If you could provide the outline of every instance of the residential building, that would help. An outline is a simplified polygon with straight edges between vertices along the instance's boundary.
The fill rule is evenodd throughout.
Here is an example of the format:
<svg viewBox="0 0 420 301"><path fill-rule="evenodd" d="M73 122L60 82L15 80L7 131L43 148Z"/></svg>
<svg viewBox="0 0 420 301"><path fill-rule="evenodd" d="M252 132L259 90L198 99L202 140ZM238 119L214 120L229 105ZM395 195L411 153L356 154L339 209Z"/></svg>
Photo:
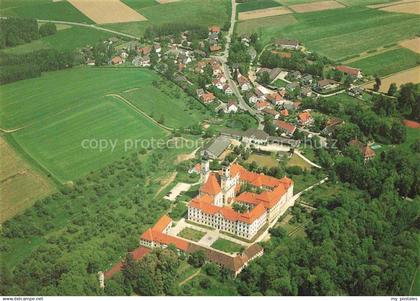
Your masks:
<svg viewBox="0 0 420 301"><path fill-rule="evenodd" d="M281 131L285 134L292 137L296 130L296 126L294 126L294 125L281 120L277 120L273 122L277 131L277 129Z"/></svg>
<svg viewBox="0 0 420 301"><path fill-rule="evenodd" d="M238 105L236 101L229 101L226 107L225 112L226 113L237 113L239 108L238 109Z"/></svg>
<svg viewBox="0 0 420 301"><path fill-rule="evenodd" d="M325 79L318 81L317 86L318 90L323 92L335 89L339 87L340 83L334 80L330 79Z"/></svg>
<svg viewBox="0 0 420 301"><path fill-rule="evenodd" d="M310 125L314 121L310 113L306 111L298 114L298 121L300 125Z"/></svg>
<svg viewBox="0 0 420 301"><path fill-rule="evenodd" d="M338 71L340 71L347 75L349 75L355 78L359 78L359 79L363 77L363 76L360 69L355 68L343 65L340 65L335 68Z"/></svg>
<svg viewBox="0 0 420 301"><path fill-rule="evenodd" d="M287 39L279 39L275 41L275 45L283 49L298 50L300 47L299 41L295 40Z"/></svg>
<svg viewBox="0 0 420 301"><path fill-rule="evenodd" d="M363 157L365 162L366 162L373 159L376 155L373 149L368 145L363 143L356 139L354 139L349 142L349 145L354 146L359 149L360 152Z"/></svg>

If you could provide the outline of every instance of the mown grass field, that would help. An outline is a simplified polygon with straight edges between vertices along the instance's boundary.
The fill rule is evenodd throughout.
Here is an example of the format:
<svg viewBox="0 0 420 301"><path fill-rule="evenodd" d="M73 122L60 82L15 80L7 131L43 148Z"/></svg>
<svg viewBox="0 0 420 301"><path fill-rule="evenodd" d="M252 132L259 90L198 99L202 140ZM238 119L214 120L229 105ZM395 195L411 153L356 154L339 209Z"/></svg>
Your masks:
<svg viewBox="0 0 420 301"><path fill-rule="evenodd" d="M263 9L280 6L282 5L278 2L273 0L252 0L254 1L250 1L243 3L241 3L237 5L237 11L240 12L250 11L254 10Z"/></svg>
<svg viewBox="0 0 420 301"><path fill-rule="evenodd" d="M420 28L417 14L405 14L389 13L360 6L316 12L272 17L267 21L263 19L239 22L238 33L251 32L259 32L262 37L262 42L267 43L274 39L281 38L291 38L300 40L305 46L311 50L327 56L335 60L342 60L350 56L370 50L379 48L414 36L419 32Z"/></svg>
<svg viewBox="0 0 420 301"><path fill-rule="evenodd" d="M273 157L269 155L263 155L255 154L251 154L247 160L245 161L248 163L256 162L257 165L261 167L269 167L267 168L276 167L279 165L279 162Z"/></svg>
<svg viewBox="0 0 420 301"><path fill-rule="evenodd" d="M66 1L60 1L54 2L50 0L2 0L0 3L0 16L15 16L39 19L63 21L68 21L92 24L93 22L74 7Z"/></svg>
<svg viewBox="0 0 420 301"><path fill-rule="evenodd" d="M20 151L39 165L58 180L62 182L78 178L93 170L98 169L125 155L124 146L126 139L135 139L162 138L167 134L154 123L135 111L123 102L110 97L104 96L110 93L119 93L137 87L149 87L153 81L160 79L158 75L148 70L115 68L75 68L71 70L48 73L39 78L22 81L2 86L0 90L2 97L0 101L1 110L0 117L0 124L3 129L24 128L8 135L13 140ZM109 146L101 151L91 148L85 149L82 145L84 139L95 141L103 140L118 141L114 150Z"/></svg>
<svg viewBox="0 0 420 301"><path fill-rule="evenodd" d="M420 55L414 52L404 48L396 48L398 49L391 50L361 59L354 62L349 65L356 67L361 69L363 73L369 75L373 75L384 76L399 72L411 68L413 68L420 64Z"/></svg>
<svg viewBox="0 0 420 301"><path fill-rule="evenodd" d="M147 21L104 25L104 27L123 32L138 35L142 35L147 27L153 25L157 25L169 23L186 23L190 25L201 25L205 26L216 25L222 26L229 21L230 15L230 1L218 0L186 0L164 4L152 5L147 1L142 1L126 0L125 3L147 18Z"/></svg>

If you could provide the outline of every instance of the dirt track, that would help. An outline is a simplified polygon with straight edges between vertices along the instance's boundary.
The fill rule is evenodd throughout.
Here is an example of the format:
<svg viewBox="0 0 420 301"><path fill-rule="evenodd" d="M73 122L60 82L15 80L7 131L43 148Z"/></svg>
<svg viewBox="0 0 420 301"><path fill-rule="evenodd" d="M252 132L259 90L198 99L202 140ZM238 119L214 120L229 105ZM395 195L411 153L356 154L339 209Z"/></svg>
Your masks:
<svg viewBox="0 0 420 301"><path fill-rule="evenodd" d="M148 20L143 16L119 0L68 0L73 6L93 21L98 24L117 23L129 22L142 21Z"/></svg>

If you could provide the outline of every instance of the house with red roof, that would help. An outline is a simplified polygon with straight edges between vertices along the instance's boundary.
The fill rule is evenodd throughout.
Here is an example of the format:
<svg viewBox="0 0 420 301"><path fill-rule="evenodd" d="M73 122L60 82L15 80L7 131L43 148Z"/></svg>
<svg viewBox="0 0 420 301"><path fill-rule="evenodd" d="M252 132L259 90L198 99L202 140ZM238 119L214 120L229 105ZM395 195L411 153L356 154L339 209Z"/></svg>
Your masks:
<svg viewBox="0 0 420 301"><path fill-rule="evenodd" d="M305 111L298 114L298 121L300 125L308 125L312 123L313 123L314 120L309 112Z"/></svg>
<svg viewBox="0 0 420 301"><path fill-rule="evenodd" d="M362 78L363 76L360 69L355 68L348 66L342 65L340 65L335 68L338 71L342 72L347 75L349 75L356 78Z"/></svg>
<svg viewBox="0 0 420 301"><path fill-rule="evenodd" d="M296 126L294 126L294 125L281 120L277 120L273 122L276 128L284 133L289 136L292 136L296 130Z"/></svg>
<svg viewBox="0 0 420 301"><path fill-rule="evenodd" d="M354 139L349 142L350 147L351 146L354 146L359 149L359 150L363 157L365 162L373 159L376 155L374 151L369 145L365 144L360 141L356 139Z"/></svg>

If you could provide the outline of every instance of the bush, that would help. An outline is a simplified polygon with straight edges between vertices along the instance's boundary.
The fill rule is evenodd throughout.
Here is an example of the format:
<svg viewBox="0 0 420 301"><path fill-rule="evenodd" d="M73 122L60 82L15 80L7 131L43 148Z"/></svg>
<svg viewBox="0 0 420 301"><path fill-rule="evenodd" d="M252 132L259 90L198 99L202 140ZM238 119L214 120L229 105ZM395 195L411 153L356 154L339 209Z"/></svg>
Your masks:
<svg viewBox="0 0 420 301"><path fill-rule="evenodd" d="M287 173L294 175L301 175L303 172L302 168L298 166L291 166L286 169Z"/></svg>
<svg viewBox="0 0 420 301"><path fill-rule="evenodd" d="M56 25L53 23L45 23L41 25L39 29L39 34L43 37L55 34L57 31Z"/></svg>

